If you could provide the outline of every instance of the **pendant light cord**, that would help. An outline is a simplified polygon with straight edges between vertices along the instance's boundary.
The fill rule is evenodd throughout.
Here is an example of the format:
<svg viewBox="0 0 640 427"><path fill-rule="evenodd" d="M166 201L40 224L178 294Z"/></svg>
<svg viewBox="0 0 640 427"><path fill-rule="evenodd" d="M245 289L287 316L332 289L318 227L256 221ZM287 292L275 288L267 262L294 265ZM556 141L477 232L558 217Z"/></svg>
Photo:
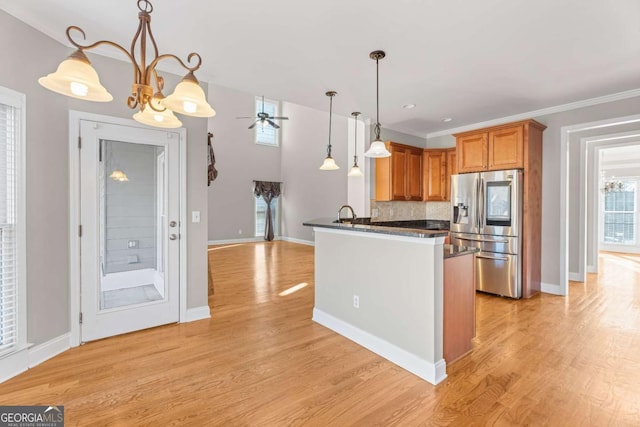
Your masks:
<svg viewBox="0 0 640 427"><path fill-rule="evenodd" d="M333 95L330 95L330 108L329 127L329 141L327 151L328 157L331 157L331 139L332 119L332 105Z"/></svg>
<svg viewBox="0 0 640 427"><path fill-rule="evenodd" d="M379 120L379 58L376 57L376 123L375 128L376 140L380 140L380 136L381 126Z"/></svg>
<svg viewBox="0 0 640 427"><path fill-rule="evenodd" d="M357 160L357 133L358 119L358 115L361 113L351 113L354 117L355 123L354 142L354 167L358 167Z"/></svg>

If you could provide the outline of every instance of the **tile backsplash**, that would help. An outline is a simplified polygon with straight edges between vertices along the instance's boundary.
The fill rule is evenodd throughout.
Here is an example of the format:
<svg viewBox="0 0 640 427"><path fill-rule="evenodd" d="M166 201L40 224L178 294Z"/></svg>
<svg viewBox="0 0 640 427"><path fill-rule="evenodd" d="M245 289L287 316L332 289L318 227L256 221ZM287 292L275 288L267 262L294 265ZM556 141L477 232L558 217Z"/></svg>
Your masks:
<svg viewBox="0 0 640 427"><path fill-rule="evenodd" d="M394 201L386 202L371 200L371 219L377 221L404 220L423 219L450 220L450 202L429 202L407 201Z"/></svg>

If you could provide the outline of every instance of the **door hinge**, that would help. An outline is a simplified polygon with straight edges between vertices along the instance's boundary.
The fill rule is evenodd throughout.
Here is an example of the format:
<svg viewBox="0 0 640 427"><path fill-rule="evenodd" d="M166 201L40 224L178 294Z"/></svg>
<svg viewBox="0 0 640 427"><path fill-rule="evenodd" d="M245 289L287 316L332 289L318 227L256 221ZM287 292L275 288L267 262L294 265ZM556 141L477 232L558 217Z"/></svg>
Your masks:
<svg viewBox="0 0 640 427"><path fill-rule="evenodd" d="M82 324L83 322L83 314L81 311L79 314L79 323Z"/></svg>
<svg viewBox="0 0 640 427"><path fill-rule="evenodd" d="M82 225L79 225L78 232L78 236L81 237L82 237Z"/></svg>
<svg viewBox="0 0 640 427"><path fill-rule="evenodd" d="M78 136L78 148L81 149L81 136Z"/></svg>

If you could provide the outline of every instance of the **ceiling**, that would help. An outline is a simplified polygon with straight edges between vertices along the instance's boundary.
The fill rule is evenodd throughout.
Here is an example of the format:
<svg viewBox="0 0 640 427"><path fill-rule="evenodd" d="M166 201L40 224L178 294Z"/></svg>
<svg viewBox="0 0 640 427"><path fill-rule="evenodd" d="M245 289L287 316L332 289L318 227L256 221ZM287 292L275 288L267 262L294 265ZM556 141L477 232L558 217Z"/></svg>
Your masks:
<svg viewBox="0 0 640 427"><path fill-rule="evenodd" d="M328 111L327 90L335 90L334 111L347 117L351 111L362 111L365 116L375 118L375 62L368 57L371 50L383 49L388 56L380 62L380 122L384 127L419 136L448 129L639 88L640 84L640 2L636 0L485 0L479 1L457 0L325 0L321 1L279 0L268 2L249 0L208 1L186 0L155 0L151 26L162 53L173 53L184 59L190 51L200 52L204 64L196 75L203 81ZM73 24L85 29L89 42L107 38L128 47L137 25L137 0L90 1L86 0L0 0L2 9L65 44L64 28ZM225 108L213 99L209 101L218 111ZM107 55L122 58L118 51L108 51ZM417 104L414 109L402 109L403 104ZM441 121L448 116L454 119L448 123Z"/></svg>

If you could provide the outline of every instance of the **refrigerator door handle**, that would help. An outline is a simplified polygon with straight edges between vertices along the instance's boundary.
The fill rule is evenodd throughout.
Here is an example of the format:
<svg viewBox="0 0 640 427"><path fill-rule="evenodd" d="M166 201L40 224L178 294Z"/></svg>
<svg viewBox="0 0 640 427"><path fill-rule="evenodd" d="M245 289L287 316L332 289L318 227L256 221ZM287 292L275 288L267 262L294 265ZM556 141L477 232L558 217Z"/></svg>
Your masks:
<svg viewBox="0 0 640 427"><path fill-rule="evenodd" d="M471 241L481 242L494 243L508 243L508 240L504 239L484 239L472 238L455 236L454 237L460 240Z"/></svg>
<svg viewBox="0 0 640 427"><path fill-rule="evenodd" d="M481 255L476 255L476 258L478 258L494 260L508 261L510 259L507 257L496 257Z"/></svg>
<svg viewBox="0 0 640 427"><path fill-rule="evenodd" d="M480 180L480 192L479 203L480 207L479 211L480 211L479 217L480 222L479 227L481 233L484 228L485 222L484 214L485 206L485 197L484 180L481 175Z"/></svg>

